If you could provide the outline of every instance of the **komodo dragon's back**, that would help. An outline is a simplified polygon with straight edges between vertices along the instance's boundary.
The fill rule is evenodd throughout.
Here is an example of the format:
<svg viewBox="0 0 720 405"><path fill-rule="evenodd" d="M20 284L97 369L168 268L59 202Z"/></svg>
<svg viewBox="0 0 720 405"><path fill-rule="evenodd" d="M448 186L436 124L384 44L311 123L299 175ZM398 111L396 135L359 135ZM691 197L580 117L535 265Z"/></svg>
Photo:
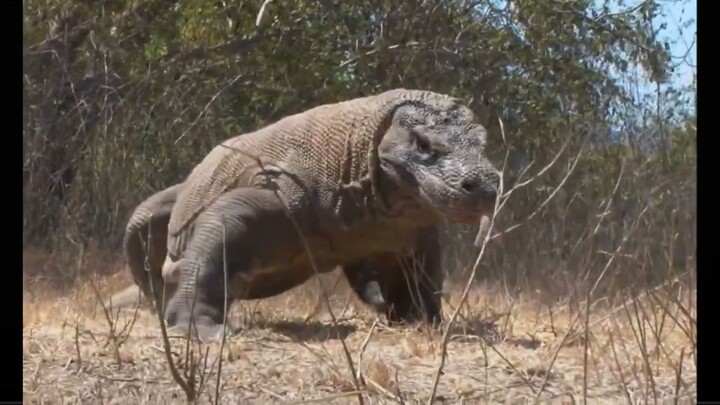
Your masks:
<svg viewBox="0 0 720 405"><path fill-rule="evenodd" d="M312 203L324 209L337 209L336 191L344 184L356 183L367 177L377 153L375 147L389 122L392 110L405 103L432 101L434 105L447 105L451 110L456 101L452 97L428 91L397 89L375 95L316 107L301 113L289 116L275 123L250 133L234 137L215 147L189 175L173 209L168 229L168 254L178 256L192 230L192 221L226 191L241 187L265 187L267 170L283 172L281 189L289 205L296 208L307 203L312 195Z"/></svg>

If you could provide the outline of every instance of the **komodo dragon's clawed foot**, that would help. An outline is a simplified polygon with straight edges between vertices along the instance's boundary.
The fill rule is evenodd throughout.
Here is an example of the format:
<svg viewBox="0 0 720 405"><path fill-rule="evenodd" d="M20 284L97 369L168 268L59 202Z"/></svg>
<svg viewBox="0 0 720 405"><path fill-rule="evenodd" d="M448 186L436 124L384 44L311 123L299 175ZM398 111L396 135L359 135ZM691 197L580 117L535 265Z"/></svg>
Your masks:
<svg viewBox="0 0 720 405"><path fill-rule="evenodd" d="M378 308L382 308L387 304L382 294L380 286L377 281L370 281L366 287L364 292L365 298L369 304Z"/></svg>
<svg viewBox="0 0 720 405"><path fill-rule="evenodd" d="M195 320L193 324L191 324L188 319L171 326L171 328L186 335L187 335L190 327L193 332L192 336L204 343L218 342L222 340L224 333L226 340L240 334L241 328L228 324L220 324L214 323L210 318L200 318Z"/></svg>
<svg viewBox="0 0 720 405"><path fill-rule="evenodd" d="M199 340L204 343L217 342L221 341L224 333L226 339L231 338L239 334L240 328L227 324L216 324L214 325L196 325L196 335Z"/></svg>
<svg viewBox="0 0 720 405"><path fill-rule="evenodd" d="M227 323L223 323L222 308L202 302L195 302L194 307L188 307L184 305L179 300L171 303L166 314L166 323L171 328L186 335L190 335L198 339L204 343L221 341L224 332L226 339L236 335L240 332L240 328Z"/></svg>

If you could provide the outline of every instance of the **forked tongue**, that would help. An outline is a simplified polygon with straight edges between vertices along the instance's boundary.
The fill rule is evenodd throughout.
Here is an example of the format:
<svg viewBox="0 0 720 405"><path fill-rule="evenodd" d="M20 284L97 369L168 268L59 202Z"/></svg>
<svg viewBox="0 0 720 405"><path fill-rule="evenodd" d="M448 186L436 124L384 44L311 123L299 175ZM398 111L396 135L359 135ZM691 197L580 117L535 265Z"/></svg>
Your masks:
<svg viewBox="0 0 720 405"><path fill-rule="evenodd" d="M486 235L490 230L490 217L487 215L482 215L480 219L480 224L479 229L473 244L476 247L481 247L484 239Z"/></svg>

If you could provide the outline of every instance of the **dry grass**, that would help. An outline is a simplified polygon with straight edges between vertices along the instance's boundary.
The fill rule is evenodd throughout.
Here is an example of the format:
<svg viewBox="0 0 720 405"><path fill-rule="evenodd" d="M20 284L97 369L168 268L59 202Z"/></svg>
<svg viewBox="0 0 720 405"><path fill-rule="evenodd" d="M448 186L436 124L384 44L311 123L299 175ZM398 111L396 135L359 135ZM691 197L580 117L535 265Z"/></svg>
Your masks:
<svg viewBox="0 0 720 405"><path fill-rule="evenodd" d="M592 403L693 403L696 395L695 293L678 281L631 300L602 300L591 306L589 317L573 311L571 305L545 305L529 294L514 299L487 284L473 287L449 339L447 357L436 395L437 402L572 403L587 400ZM369 403L426 402L430 394L441 351L441 333L421 327L389 329L351 296L342 280L330 298L338 323L334 328L326 311L317 302L317 285L312 282L269 300L236 302L232 312L231 321L245 326L245 331L225 343L219 391L222 403L302 402L316 400L325 403L350 403L358 401L338 337L344 336L363 383L363 396ZM184 401L184 394L168 373L157 317L145 308L123 310L114 320L114 335L89 283L68 293L49 293L42 283L26 283L23 306L24 390L26 403L160 403ZM200 351L208 350L206 383L199 402L214 402L218 344L210 344ZM124 271L94 283L103 297L125 286L130 277ZM170 334L173 356L181 372L186 369L185 340ZM458 285L444 309L448 318L461 293ZM334 275L326 276L325 286L332 286Z"/></svg>

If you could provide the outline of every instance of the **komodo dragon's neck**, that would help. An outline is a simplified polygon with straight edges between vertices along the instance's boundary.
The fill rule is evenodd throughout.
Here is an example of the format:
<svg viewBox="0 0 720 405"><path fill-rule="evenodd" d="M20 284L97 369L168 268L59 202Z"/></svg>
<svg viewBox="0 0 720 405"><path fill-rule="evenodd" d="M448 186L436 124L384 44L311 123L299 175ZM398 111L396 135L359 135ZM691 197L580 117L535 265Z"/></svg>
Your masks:
<svg viewBox="0 0 720 405"><path fill-rule="evenodd" d="M368 173L360 178L341 185L337 192L338 197L335 212L346 227L353 227L367 221L387 221L396 222L399 227L405 224L411 227L425 226L436 222L436 215L431 211L424 209L422 205L412 197L410 193L400 187L394 182L378 166L373 169L370 165Z"/></svg>
<svg viewBox="0 0 720 405"><path fill-rule="evenodd" d="M382 120L374 123L375 130L369 133L364 131L349 131L346 136L339 168L339 181L334 193L335 214L347 228L367 220L398 220L402 223L406 219L425 224L436 222L437 218L434 212L425 210L409 193L393 181L382 170L378 153L378 147L392 118L392 114L386 114ZM385 100L388 105L396 104L396 100ZM380 110L387 110L389 106L382 106Z"/></svg>

